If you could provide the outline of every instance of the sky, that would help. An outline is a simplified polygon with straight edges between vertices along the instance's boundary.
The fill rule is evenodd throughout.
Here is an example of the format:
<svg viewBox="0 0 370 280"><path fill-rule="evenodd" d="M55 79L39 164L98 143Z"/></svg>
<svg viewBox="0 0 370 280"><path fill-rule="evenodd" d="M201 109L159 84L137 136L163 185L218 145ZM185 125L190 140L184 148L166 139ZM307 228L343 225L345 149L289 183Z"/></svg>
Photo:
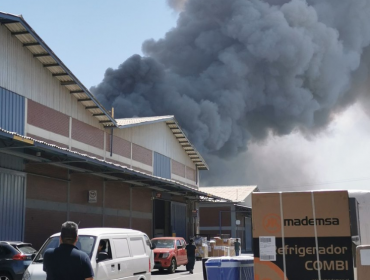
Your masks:
<svg viewBox="0 0 370 280"><path fill-rule="evenodd" d="M363 104L356 103L335 116L327 128L314 135L302 135L298 130L283 136L272 134L263 140L257 141L250 140L247 150L231 158L207 157L207 162L218 162L210 165L210 171L201 171L202 185L256 185L263 191L315 189L357 189L370 190L370 119ZM68 0L61 2L38 0L17 0L0 3L0 11L23 16L27 22L82 83L88 88L95 86L102 82L107 67L115 69L134 54L142 54L142 43L149 39L157 40L164 37L166 33L175 27L179 14L170 7L166 0L151 1L147 0L75 1Z"/></svg>

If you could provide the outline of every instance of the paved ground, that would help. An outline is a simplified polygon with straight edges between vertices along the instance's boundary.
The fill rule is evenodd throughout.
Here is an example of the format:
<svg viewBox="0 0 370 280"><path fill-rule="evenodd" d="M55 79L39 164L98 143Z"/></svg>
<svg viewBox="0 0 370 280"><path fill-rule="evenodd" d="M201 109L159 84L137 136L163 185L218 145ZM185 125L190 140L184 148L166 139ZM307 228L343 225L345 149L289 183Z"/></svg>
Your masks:
<svg viewBox="0 0 370 280"><path fill-rule="evenodd" d="M172 274L170 274L166 271L160 272L156 269L152 271L152 275L151 279L156 280L173 280L177 279L184 280L203 280L202 263L202 261L196 261L194 269L194 274L191 274L187 271L186 270L185 266L180 266L176 271L176 273Z"/></svg>

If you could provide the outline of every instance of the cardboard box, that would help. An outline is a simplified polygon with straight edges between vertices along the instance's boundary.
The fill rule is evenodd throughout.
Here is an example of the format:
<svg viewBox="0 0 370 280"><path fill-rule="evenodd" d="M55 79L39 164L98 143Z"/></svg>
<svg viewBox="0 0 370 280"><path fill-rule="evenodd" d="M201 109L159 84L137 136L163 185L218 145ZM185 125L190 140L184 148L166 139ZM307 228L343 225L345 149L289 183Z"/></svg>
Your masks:
<svg viewBox="0 0 370 280"><path fill-rule="evenodd" d="M369 280L370 278L370 245L361 245L363 246L358 246L356 249L356 258L357 276L357 280Z"/></svg>
<svg viewBox="0 0 370 280"><path fill-rule="evenodd" d="M217 238L215 239L216 243L216 246L231 246L232 239L223 239Z"/></svg>
<svg viewBox="0 0 370 280"><path fill-rule="evenodd" d="M228 253L229 251L227 246L217 246L217 244L214 248L213 253L213 257L229 256L228 255Z"/></svg>
<svg viewBox="0 0 370 280"><path fill-rule="evenodd" d="M204 244L201 245L203 246L196 246L197 248L195 254L196 257L201 258L208 258L209 254L208 256L208 245L204 243Z"/></svg>
<svg viewBox="0 0 370 280"><path fill-rule="evenodd" d="M284 280L305 280L324 279L353 280L354 278L349 214L348 191L318 191L316 192L259 193L252 193L252 208L254 259L255 276L259 279Z"/></svg>
<svg viewBox="0 0 370 280"><path fill-rule="evenodd" d="M208 249L208 257L213 257L214 253L214 249L216 242L215 240L209 240L211 241L207 241Z"/></svg>

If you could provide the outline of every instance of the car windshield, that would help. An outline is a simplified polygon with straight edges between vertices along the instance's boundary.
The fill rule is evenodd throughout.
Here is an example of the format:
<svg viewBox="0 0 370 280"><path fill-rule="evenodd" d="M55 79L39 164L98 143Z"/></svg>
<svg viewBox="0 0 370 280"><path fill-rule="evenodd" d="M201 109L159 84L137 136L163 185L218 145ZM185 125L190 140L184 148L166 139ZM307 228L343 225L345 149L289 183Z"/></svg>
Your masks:
<svg viewBox="0 0 370 280"><path fill-rule="evenodd" d="M91 259L92 254L96 238L97 237L85 235L80 235L77 242L76 247L82 251L84 251L89 257ZM47 249L55 248L59 246L59 236L57 236L49 238L40 250L36 257L35 256L34 262L43 262L43 260L44 254Z"/></svg>
<svg viewBox="0 0 370 280"><path fill-rule="evenodd" d="M35 249L28 245L18 245L16 246L19 251L24 254L32 254L36 252L36 249Z"/></svg>
<svg viewBox="0 0 370 280"><path fill-rule="evenodd" d="M152 242L155 246L157 248L174 248L174 240L170 239L153 239Z"/></svg>

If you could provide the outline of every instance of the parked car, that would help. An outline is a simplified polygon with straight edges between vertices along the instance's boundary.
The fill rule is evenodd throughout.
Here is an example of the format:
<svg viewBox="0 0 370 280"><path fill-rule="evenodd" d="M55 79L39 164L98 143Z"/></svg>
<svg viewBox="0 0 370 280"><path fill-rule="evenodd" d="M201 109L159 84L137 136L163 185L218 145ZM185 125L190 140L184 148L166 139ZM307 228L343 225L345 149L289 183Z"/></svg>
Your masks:
<svg viewBox="0 0 370 280"><path fill-rule="evenodd" d="M0 280L21 280L24 272L31 263L32 261L32 255L37 252L30 243L25 243L18 241L0 241Z"/></svg>
<svg viewBox="0 0 370 280"><path fill-rule="evenodd" d="M115 279L130 279L135 280L140 279L151 280L151 270L154 266L154 257L152 251L152 246L150 240L146 234L140 231L128 229L110 228L84 228L78 230L78 240L76 247L83 251L90 257L91 263L94 273L94 279L104 280ZM48 238L24 274L23 280L46 280L46 274L43 270L43 257L46 250L50 248L55 248L59 246L60 232ZM100 241L104 241L105 245L103 250L98 252Z"/></svg>
<svg viewBox="0 0 370 280"><path fill-rule="evenodd" d="M177 267L188 264L187 253L185 247L186 247L186 243L184 239L180 237L158 237L151 240L155 248L154 250L154 258L155 264L154 268L161 270L166 269L171 273L175 273Z"/></svg>

